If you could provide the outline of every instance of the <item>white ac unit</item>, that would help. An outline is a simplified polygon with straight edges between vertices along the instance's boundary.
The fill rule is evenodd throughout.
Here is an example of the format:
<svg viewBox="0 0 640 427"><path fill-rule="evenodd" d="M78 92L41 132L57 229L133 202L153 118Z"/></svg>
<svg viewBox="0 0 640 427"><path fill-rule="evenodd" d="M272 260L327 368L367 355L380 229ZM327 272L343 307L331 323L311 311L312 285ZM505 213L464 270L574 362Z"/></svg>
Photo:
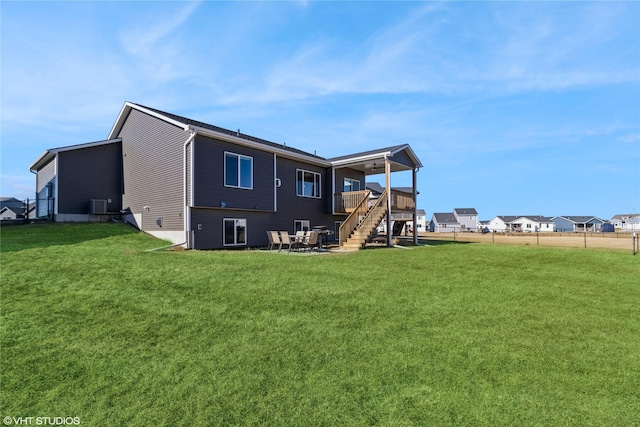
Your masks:
<svg viewBox="0 0 640 427"><path fill-rule="evenodd" d="M93 214L107 214L107 204L108 204L107 200L103 199L91 199L90 202L90 213Z"/></svg>

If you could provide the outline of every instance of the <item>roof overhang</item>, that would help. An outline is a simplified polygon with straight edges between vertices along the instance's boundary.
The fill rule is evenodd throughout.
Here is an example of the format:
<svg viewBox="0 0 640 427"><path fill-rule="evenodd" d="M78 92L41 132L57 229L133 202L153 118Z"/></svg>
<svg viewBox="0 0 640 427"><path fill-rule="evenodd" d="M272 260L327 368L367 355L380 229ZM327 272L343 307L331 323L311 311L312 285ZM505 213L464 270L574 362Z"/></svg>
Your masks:
<svg viewBox="0 0 640 427"><path fill-rule="evenodd" d="M114 143L121 142L121 138L114 138L116 139L111 139L86 143L56 148L49 149L42 153L36 161L29 167L30 171L35 172L39 170L51 161L58 153L62 152L94 147Z"/></svg>
<svg viewBox="0 0 640 427"><path fill-rule="evenodd" d="M327 160L322 158L304 154L268 145L266 145L243 138L192 125L188 125L187 130L195 131L197 134L225 141L255 149L271 153L275 153L278 156L297 160L301 160L308 163L315 164L322 167L330 167L331 163Z"/></svg>
<svg viewBox="0 0 640 427"><path fill-rule="evenodd" d="M409 145L407 144L329 159L305 153L299 150L290 150L285 147L281 148L275 145L268 145L240 136L236 136L230 133L221 132L192 124L185 123L163 114L140 105L129 102L125 102L107 138L112 139L118 136L132 109L140 111L181 128L186 132L197 132L197 134L272 153L282 157L302 161L324 167L347 167L363 171L367 175L383 174L385 170L384 160L389 160L392 172L418 169L423 166Z"/></svg>
<svg viewBox="0 0 640 427"><path fill-rule="evenodd" d="M385 172L385 161L388 160L390 164L391 172L414 170L422 167L421 163L409 145L404 145L365 152L351 155L329 159L333 167L340 168L347 167L353 169L362 171L365 175L373 175L380 174Z"/></svg>

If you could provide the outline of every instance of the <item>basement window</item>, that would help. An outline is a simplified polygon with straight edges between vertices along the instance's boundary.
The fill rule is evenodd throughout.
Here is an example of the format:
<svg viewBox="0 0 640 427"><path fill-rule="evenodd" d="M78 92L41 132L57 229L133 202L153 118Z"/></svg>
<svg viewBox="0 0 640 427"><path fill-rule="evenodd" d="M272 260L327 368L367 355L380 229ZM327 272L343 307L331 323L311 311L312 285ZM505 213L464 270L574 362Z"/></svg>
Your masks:
<svg viewBox="0 0 640 427"><path fill-rule="evenodd" d="M224 246L239 246L247 244L247 228L246 219L232 218L226 218L222 221L224 222L223 230L224 236Z"/></svg>

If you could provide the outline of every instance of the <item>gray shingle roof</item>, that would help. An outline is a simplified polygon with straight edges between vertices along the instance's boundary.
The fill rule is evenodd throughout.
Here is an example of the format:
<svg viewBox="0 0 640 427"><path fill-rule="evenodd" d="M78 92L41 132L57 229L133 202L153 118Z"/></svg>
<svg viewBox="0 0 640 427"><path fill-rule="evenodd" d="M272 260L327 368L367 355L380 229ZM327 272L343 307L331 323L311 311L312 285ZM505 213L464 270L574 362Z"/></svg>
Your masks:
<svg viewBox="0 0 640 427"><path fill-rule="evenodd" d="M604 221L596 217L592 216L564 216L560 216L574 223L586 223L592 220L599 220L604 222Z"/></svg>
<svg viewBox="0 0 640 427"><path fill-rule="evenodd" d="M433 213L434 217L439 224L450 223L458 223L457 219L456 218L453 213Z"/></svg>
<svg viewBox="0 0 640 427"><path fill-rule="evenodd" d="M319 159L326 160L325 158L291 147L241 133L240 130L234 131L216 126L206 123L181 116L166 112L139 104L135 103L130 103L167 117L173 120L187 125L191 125L220 133L238 137L249 141L258 143L299 154L312 157Z"/></svg>
<svg viewBox="0 0 640 427"><path fill-rule="evenodd" d="M403 145L399 145L388 147L372 150L361 152L351 154L343 156L334 157L327 160L331 161L335 161L359 157L364 157L377 154L378 153L393 152L407 146L404 143Z"/></svg>
<svg viewBox="0 0 640 427"><path fill-rule="evenodd" d="M477 211L473 208L455 208L454 211L456 213L459 215L478 215Z"/></svg>

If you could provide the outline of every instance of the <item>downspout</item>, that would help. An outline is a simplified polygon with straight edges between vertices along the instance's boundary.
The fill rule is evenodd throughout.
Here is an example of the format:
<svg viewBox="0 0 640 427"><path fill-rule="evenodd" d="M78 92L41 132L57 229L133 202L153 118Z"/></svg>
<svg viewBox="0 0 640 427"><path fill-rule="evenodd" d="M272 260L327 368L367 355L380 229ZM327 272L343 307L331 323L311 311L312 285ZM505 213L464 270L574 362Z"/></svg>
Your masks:
<svg viewBox="0 0 640 427"><path fill-rule="evenodd" d="M186 245L186 249L191 249L192 243L190 238L191 228L191 210L190 212L191 201L188 197L189 193L193 197L192 187L193 189L193 161L191 161L191 167L189 171L187 169L187 160L189 155L193 153L193 149L188 150L188 145L193 142L197 134L197 130L191 129L191 133L183 145L183 180L184 220L185 242L179 245ZM187 182L192 190L188 193ZM190 173L189 178L186 176Z"/></svg>

